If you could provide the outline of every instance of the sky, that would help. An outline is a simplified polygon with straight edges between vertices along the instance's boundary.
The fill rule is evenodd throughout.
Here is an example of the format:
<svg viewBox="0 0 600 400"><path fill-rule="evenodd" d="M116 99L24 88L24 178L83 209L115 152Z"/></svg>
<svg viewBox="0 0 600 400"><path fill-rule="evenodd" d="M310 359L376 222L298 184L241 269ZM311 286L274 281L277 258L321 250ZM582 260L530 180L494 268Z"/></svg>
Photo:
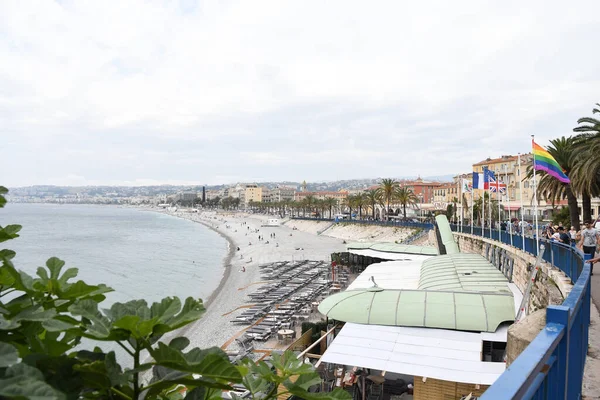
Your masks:
<svg viewBox="0 0 600 400"><path fill-rule="evenodd" d="M579 117L590 116L595 103L600 102L600 55L597 51L599 0L546 1L414 1L286 0L74 1L0 0L0 184L11 187L41 184L74 185L216 184L257 181L329 181L341 179L441 175L470 172L472 164L489 157L529 152L532 133L540 145L547 145L549 139L571 135Z"/></svg>

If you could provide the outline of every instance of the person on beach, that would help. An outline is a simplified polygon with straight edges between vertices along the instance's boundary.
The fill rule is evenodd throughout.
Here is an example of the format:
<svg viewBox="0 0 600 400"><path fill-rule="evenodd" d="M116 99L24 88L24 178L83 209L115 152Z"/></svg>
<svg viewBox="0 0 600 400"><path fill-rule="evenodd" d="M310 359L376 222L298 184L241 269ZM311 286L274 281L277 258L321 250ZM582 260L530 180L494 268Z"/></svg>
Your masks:
<svg viewBox="0 0 600 400"><path fill-rule="evenodd" d="M246 270L245 271L245 266L242 266L241 272L245 272Z"/></svg>

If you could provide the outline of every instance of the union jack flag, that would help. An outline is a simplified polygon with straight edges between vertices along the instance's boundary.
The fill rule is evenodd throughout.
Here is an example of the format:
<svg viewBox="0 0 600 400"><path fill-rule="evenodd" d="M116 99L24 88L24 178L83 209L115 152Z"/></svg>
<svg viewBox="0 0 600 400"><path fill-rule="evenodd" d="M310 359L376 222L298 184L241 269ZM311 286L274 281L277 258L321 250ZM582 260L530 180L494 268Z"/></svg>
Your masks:
<svg viewBox="0 0 600 400"><path fill-rule="evenodd" d="M501 194L506 194L506 190L507 190L506 184L502 182L498 179L498 180L493 176L488 176L488 183L489 191L495 194L498 190Z"/></svg>

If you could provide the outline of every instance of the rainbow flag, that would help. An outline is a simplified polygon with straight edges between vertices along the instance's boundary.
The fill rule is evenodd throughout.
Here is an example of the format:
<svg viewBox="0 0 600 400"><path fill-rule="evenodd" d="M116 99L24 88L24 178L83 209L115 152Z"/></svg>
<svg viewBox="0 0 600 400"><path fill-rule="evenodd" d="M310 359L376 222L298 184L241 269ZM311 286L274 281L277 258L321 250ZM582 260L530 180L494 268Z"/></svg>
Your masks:
<svg viewBox="0 0 600 400"><path fill-rule="evenodd" d="M555 178L564 183L570 183L570 179L567 177L562 168L549 152L541 146L532 141L533 152L534 156L534 164L535 170L539 170L544 171Z"/></svg>

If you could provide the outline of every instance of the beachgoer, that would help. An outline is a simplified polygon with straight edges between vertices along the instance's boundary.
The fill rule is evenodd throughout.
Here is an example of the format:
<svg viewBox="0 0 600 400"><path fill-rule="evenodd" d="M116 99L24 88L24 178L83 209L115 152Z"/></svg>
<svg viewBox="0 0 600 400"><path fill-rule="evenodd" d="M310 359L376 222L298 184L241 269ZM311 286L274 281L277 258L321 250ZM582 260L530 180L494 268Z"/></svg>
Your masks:
<svg viewBox="0 0 600 400"><path fill-rule="evenodd" d="M240 247L237 247L237 251L240 251Z"/></svg>
<svg viewBox="0 0 600 400"><path fill-rule="evenodd" d="M591 254L594 259L597 246L600 244L600 233L596 229L592 227L592 221L588 219L585 223L585 229L581 231L581 240L579 244L585 254ZM593 267L594 263L590 261L591 267L591 275L593 275Z"/></svg>
<svg viewBox="0 0 600 400"><path fill-rule="evenodd" d="M242 268L241 272L245 272L245 266L242 266Z"/></svg>

